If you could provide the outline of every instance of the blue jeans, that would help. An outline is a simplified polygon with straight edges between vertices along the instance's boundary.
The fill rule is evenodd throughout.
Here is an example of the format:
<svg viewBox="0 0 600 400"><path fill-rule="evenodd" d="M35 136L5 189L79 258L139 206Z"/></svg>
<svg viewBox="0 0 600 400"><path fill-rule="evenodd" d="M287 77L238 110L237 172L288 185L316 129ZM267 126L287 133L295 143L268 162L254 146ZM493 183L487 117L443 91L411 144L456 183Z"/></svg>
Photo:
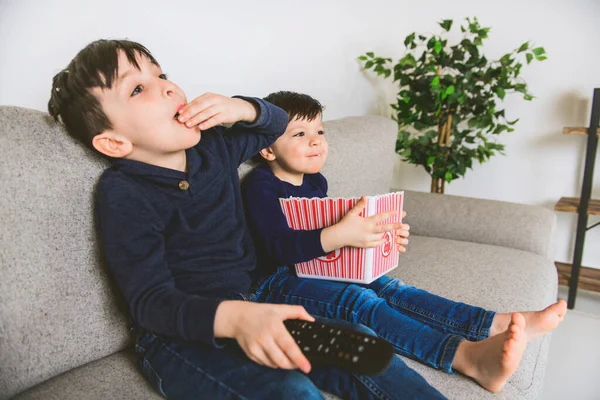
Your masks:
<svg viewBox="0 0 600 400"><path fill-rule="evenodd" d="M297 370L274 369L256 364L247 357L235 340L224 340L224 347L218 348L199 343L186 343L173 339L160 336L141 328L136 327L136 355L138 367L157 392L169 399L265 399L274 400L281 399L300 400L323 399L320 389L346 399L445 399L442 395L399 358L395 357L390 366L381 374L373 377L356 375L335 369L313 365L311 372L307 375ZM341 321L329 321L319 317L321 321L347 326L351 324ZM375 334L367 328L352 324L352 328Z"/></svg>
<svg viewBox="0 0 600 400"><path fill-rule="evenodd" d="M452 301L406 284L402 281L384 276L368 285L354 284L332 281L300 278L296 277L293 267L279 267L276 273L259 281L254 300L261 302L302 305L310 314L367 326L393 345L397 353L423 362L435 368L452 373L452 363L460 342L465 339L478 341L488 337L495 312L462 303Z"/></svg>

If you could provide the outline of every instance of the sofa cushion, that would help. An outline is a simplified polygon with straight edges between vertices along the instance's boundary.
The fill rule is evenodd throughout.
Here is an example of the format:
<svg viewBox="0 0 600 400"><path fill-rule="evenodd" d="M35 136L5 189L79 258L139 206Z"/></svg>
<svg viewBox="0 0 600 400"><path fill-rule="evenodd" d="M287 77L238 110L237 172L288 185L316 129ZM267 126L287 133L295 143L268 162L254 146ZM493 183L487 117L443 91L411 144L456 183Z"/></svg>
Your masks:
<svg viewBox="0 0 600 400"><path fill-rule="evenodd" d="M552 263L542 256L519 250L490 245L419 236L410 236L409 240L408 251L400 256L400 266L389 274L409 284L453 300L466 303L501 312L533 310L541 309L556 301L557 281L556 269ZM457 375L449 379L447 374L433 369L417 362L407 361L408 365L415 369L440 391L450 398L463 399L503 398L516 399L536 397L542 388L550 339L550 334L529 343L520 366L500 394L493 395L463 376Z"/></svg>
<svg viewBox="0 0 600 400"><path fill-rule="evenodd" d="M157 393L138 371L135 365L135 356L133 351L122 351L112 355L71 370L18 395L14 400L39 400L114 399L161 399L164 398Z"/></svg>
<svg viewBox="0 0 600 400"><path fill-rule="evenodd" d="M93 223L92 199L95 182L107 164L70 138L42 112L15 107L0 107L0 193L0 335L0 397L13 395L35 384L72 368L109 355L123 348L128 342L127 322L118 292L111 283L107 271L99 261L99 251Z"/></svg>

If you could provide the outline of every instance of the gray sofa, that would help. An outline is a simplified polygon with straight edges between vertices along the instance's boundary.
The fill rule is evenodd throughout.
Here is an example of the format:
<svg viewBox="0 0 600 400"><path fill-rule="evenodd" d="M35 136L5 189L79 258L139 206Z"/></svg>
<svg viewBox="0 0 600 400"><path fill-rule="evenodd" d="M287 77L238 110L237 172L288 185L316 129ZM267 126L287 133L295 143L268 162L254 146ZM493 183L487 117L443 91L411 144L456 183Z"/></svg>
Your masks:
<svg viewBox="0 0 600 400"><path fill-rule="evenodd" d="M0 399L144 399L159 398L136 370L128 328L126 307L99 254L92 214L94 184L107 164L72 140L42 112L11 106L0 107ZM539 207L407 191L405 205L412 228L408 253L401 255L400 266L392 274L405 281L449 298L501 311L539 309L556 299L557 277L551 258L555 215L550 211ZM339 119L325 124L330 147L330 156L324 173L329 178L331 195L345 196L381 193L389 190L396 128L394 122L382 117L368 116ZM522 399L539 397L544 379L550 336L545 336L530 344L518 370L501 393L492 395L464 376L446 374L410 360L406 362L451 399ZM250 167L244 164L239 171L243 175Z"/></svg>

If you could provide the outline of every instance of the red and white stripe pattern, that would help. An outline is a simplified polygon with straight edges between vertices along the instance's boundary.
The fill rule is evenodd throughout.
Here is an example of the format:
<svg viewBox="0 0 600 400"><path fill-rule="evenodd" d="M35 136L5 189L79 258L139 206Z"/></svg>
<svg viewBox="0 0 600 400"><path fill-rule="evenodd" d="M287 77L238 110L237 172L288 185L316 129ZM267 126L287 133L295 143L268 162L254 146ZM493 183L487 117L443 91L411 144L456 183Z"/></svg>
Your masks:
<svg viewBox="0 0 600 400"><path fill-rule="evenodd" d="M367 249L345 247L340 250L307 262L296 264L296 273L301 277L327 279L352 282L369 283L397 266L398 254L398 249L394 242L394 232L391 236L392 241L385 250L391 250L386 258L381 255L385 245L378 249L374 249L373 268L367 268L366 261ZM340 221L345 214L358 202L359 198L344 199L340 198L288 198L279 200L288 224L292 229L301 230L311 230L330 226ZM379 196L367 197L368 202L375 202L375 213L393 210L398 210L399 216L382 223L400 220L402 207L402 193L392 193ZM362 216L367 216L367 209L362 212Z"/></svg>
<svg viewBox="0 0 600 400"><path fill-rule="evenodd" d="M396 234L392 231L383 235L388 240L383 245L376 249L373 258L373 266L372 281L397 267L399 256L398 246L395 242ZM401 222L401 218L403 202L403 193L398 192L375 197L373 200L375 203L375 210L374 214L397 210L398 214L381 222L383 224L397 222Z"/></svg>

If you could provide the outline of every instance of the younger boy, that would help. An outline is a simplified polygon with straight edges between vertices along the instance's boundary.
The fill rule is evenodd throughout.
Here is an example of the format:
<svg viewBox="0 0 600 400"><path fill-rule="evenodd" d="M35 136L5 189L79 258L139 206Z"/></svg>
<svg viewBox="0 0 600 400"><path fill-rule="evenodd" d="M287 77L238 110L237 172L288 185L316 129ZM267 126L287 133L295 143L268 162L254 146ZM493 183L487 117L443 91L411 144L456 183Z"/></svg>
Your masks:
<svg viewBox="0 0 600 400"><path fill-rule="evenodd" d="M287 319L314 320L302 307L245 302L259 294L251 291L249 274L255 267L255 253L244 219L237 169L239 165L262 148L270 146L285 130L288 118L284 111L260 99L241 97L232 98L209 93L188 102L184 92L167 78L154 58L144 46L131 41L99 40L88 45L54 79L48 109L53 118L62 120L68 133L113 163L101 177L97 191L97 213L100 235L109 266L128 304L135 324L137 361L142 373L158 392L168 398L187 399L261 398L322 399L320 389L348 398L439 398L443 397L417 374L396 358L384 373L376 377L357 376L330 368L312 368L282 323ZM235 124L227 130L219 124Z"/></svg>
<svg viewBox="0 0 600 400"><path fill-rule="evenodd" d="M267 165L255 169L244 182L243 193L249 226L256 244L260 270L256 274L263 289L260 301L302 305L311 314L366 325L394 345L397 353L419 360L450 373L457 370L474 379L483 387L493 392L499 391L518 366L527 342L557 327L566 312L566 304L563 300L537 312L500 314L443 298L405 284L399 280L384 276L368 285L364 285L296 277L291 264L308 261L345 246L362 247L375 247L383 245L382 232L394 230L399 234L398 245L407 245L408 225L378 224L390 217L390 212L363 219L358 213L366 206L364 198L338 223L327 228L303 231L290 229L279 204L279 198L296 197L327 197L327 180L319 173L329 152L321 117L323 108L318 101L306 95L290 92L276 92L264 98L287 111L289 120L286 132L272 145L259 152Z"/></svg>

